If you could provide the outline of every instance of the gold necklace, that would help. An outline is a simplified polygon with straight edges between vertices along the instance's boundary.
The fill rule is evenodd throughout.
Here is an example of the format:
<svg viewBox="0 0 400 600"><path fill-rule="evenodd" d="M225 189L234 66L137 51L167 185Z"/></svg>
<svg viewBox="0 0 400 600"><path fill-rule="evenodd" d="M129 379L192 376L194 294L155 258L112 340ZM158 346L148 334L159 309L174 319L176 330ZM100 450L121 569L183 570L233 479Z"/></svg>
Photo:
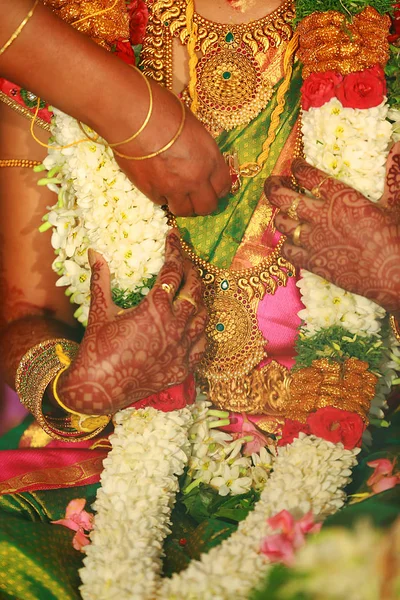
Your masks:
<svg viewBox="0 0 400 600"><path fill-rule="evenodd" d="M292 30L290 23L294 17L291 0L286 0L283 5L271 14L250 23L236 25L215 23L194 12L193 20L197 33L194 51L200 53L196 69L196 93L199 100L196 116L214 133L247 124L259 114L271 98L274 84L279 80L262 68L268 52L268 59L276 58L277 54L284 52L285 43L292 38ZM179 38L182 44L187 45L190 37L186 17L187 0L157 0L154 4L148 3L151 14L151 23L144 40L142 55L142 64L145 74L170 87L172 83L172 38ZM183 92L183 99L190 105L189 93L187 89Z"/></svg>

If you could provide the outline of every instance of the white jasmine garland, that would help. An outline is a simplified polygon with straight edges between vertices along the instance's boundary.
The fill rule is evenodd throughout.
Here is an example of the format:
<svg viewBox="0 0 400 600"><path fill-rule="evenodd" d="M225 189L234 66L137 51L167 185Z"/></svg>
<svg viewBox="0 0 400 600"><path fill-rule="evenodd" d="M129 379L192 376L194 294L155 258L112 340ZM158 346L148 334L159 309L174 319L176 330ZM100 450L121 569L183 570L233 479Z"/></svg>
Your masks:
<svg viewBox="0 0 400 600"><path fill-rule="evenodd" d="M342 506L345 498L343 488L350 480L351 469L356 463L355 457L360 450L345 450L342 444L334 444L316 437L302 434L289 445L278 449L277 457L273 458L273 470L255 507L231 537L196 561L192 561L187 569L169 579L161 580L160 575L163 540L169 533L170 516L178 486L177 478L182 472L189 458L191 445L189 441L194 415L204 413L204 405L163 414L152 408L123 410L117 414L115 432L110 439L112 449L105 461L101 481L94 507L96 511L95 526L80 575L83 583L80 589L84 600L107 600L115 598L119 600L174 599L223 600L232 598L245 599L253 587L262 580L268 568L268 560L260 550L262 539L271 532L265 520L284 509L290 511L296 519L311 511L316 520L322 520Z"/></svg>
<svg viewBox="0 0 400 600"><path fill-rule="evenodd" d="M392 136L392 127L387 119L389 107L385 98L379 106L367 109L344 108L338 98L333 98L320 108L312 108L303 112L302 121L302 127L305 155L310 163L353 187L374 201L379 200L383 192L386 161Z"/></svg>
<svg viewBox="0 0 400 600"><path fill-rule="evenodd" d="M138 292L144 295L148 292L147 282L157 275L163 263L165 238L168 228L164 212L140 192L120 170L109 147L89 141L61 150L56 149L82 140L84 135L76 120L55 109L52 124L52 144L43 164L49 172L47 179L40 180L58 194L58 201L46 216L47 223L53 227L52 243L57 255L52 267L60 276L56 286L65 286L72 302L79 305L76 316L83 324L87 322L90 299L90 269L87 256L88 247L102 253L110 268L112 287L126 292Z"/></svg>
<svg viewBox="0 0 400 600"><path fill-rule="evenodd" d="M189 437L192 449L188 465L188 474L192 480L185 491L187 492L201 483L207 484L218 491L219 495L236 495L246 493L252 488L259 490L263 489L272 467L272 455L263 447L259 453L253 453L251 457L244 456L240 453L244 443L248 441L245 437L235 440L231 434L224 432L212 426L216 423L215 411L209 410L211 403L206 401L197 401L193 408L194 422L189 432Z"/></svg>
<svg viewBox="0 0 400 600"><path fill-rule="evenodd" d="M272 533L266 522L268 518L285 509L291 512L296 520L311 510L316 520L321 520L332 514L344 504L345 495L342 488L350 481L351 468L357 463L355 457L359 449L345 451L342 444L334 444L313 436L302 434L289 445L279 449L273 465L273 470L253 511L239 525L238 530L219 546L202 555L199 561L192 561L186 570L163 581L157 597L161 599L186 600L211 600L246 599L251 591L264 577L269 567L267 558L260 552L261 543L265 536Z"/></svg>
<svg viewBox="0 0 400 600"><path fill-rule="evenodd" d="M177 477L182 474L190 453L188 431L193 419L188 408L166 413L151 408L139 409L126 409L115 416L115 432L110 438L112 449L104 461L104 470L101 476L101 483L94 506L96 513L96 527L91 536L92 542L86 549L85 565L80 571L82 582L80 590L84 600L105 600L131 598L145 600L154 596L161 568L162 545L165 538L169 533L170 515L179 486Z"/></svg>

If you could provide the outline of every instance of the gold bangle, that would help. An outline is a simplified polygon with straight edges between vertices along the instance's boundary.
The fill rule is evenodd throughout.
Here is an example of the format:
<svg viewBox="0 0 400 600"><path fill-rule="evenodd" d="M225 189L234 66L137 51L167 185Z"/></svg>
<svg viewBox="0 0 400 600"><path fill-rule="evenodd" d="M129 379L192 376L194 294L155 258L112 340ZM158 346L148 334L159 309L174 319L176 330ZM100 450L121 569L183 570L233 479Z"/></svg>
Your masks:
<svg viewBox="0 0 400 600"><path fill-rule="evenodd" d="M389 320L392 331L398 343L399 342L400 344L400 332L398 323L396 317L393 315L391 315Z"/></svg>
<svg viewBox="0 0 400 600"><path fill-rule="evenodd" d="M39 0L35 0L34 4L30 11L29 11L27 15L9 39L0 50L0 56L6 51L20 34L27 23L32 16L38 4Z"/></svg>
<svg viewBox="0 0 400 600"><path fill-rule="evenodd" d="M100 428L103 429L107 426L113 415L89 415L80 413L66 406L61 400L57 391L57 384L62 373L70 367L66 366L59 370L53 381L52 390L54 398L59 406L66 412L71 415L70 419L73 427L78 431L84 433L90 433Z"/></svg>
<svg viewBox="0 0 400 600"><path fill-rule="evenodd" d="M104 428L99 428L94 432L87 434L82 434L73 427L69 416L60 418L44 415L42 408L43 396L47 387L61 369L65 368L65 364L60 357L60 349L70 362L77 354L79 345L72 341L60 338L45 340L34 346L22 357L17 370L15 384L17 392L22 403L33 415L44 431L52 438L63 441L77 442L90 439L101 432Z"/></svg>
<svg viewBox="0 0 400 600"><path fill-rule="evenodd" d="M41 162L39 161L27 159L0 159L0 168L9 167L34 168L33 167L41 164Z"/></svg>
<svg viewBox="0 0 400 600"><path fill-rule="evenodd" d="M102 142L104 141L99 142L99 135L95 138L88 135L82 123L78 120L78 124L81 130L88 139L89 140L95 143L99 143L107 147L108 146L112 148L117 146L126 144L132 141L139 136L148 124L149 120L150 120L153 108L153 95L151 87L147 77L138 69L134 69L137 70L144 79L148 89L149 93L149 105L147 114L144 121L138 131L123 141L111 143Z"/></svg>
<svg viewBox="0 0 400 600"><path fill-rule="evenodd" d="M152 158L164 152L170 148L177 140L182 132L184 125L186 117L186 113L185 106L183 102L179 101L182 111L182 119L178 130L174 136L167 144L157 151L144 156L134 157L136 156L129 156L121 153L114 149L112 150L117 156L128 160L132 160L137 161Z"/></svg>

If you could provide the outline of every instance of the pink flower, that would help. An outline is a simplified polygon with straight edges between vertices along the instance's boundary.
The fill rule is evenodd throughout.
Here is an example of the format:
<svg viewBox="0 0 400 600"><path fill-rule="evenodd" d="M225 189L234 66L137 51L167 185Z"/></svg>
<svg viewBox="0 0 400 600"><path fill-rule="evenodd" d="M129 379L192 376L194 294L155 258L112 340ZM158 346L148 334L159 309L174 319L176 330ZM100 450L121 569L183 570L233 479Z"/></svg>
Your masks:
<svg viewBox="0 0 400 600"><path fill-rule="evenodd" d="M275 530L281 530L281 533L268 536L263 540L260 548L261 552L267 555L271 562L281 562L289 566L293 563L294 552L304 544L305 540L305 534L320 532L321 524L314 522L312 513L309 512L296 522L291 513L286 510L283 510L267 520L268 525Z"/></svg>
<svg viewBox="0 0 400 600"><path fill-rule="evenodd" d="M277 562L285 564L287 566L292 566L294 557L294 546L292 541L287 534L282 533L268 536L262 542L260 550L264 554L269 558L270 562L274 563Z"/></svg>
<svg viewBox="0 0 400 600"><path fill-rule="evenodd" d="M393 474L393 470L395 466L395 461L391 462L389 459L381 458L367 463L368 467L374 468L374 471L367 481L367 485L372 488L373 493L379 493L392 488L399 484L400 484L400 473Z"/></svg>
<svg viewBox="0 0 400 600"><path fill-rule="evenodd" d="M65 518L56 521L52 521L52 523L64 526L76 532L72 541L73 547L77 550L82 551L82 548L90 543L88 532L93 529L93 514L87 512L84 509L86 503L86 499L82 498L78 498L70 501L66 509L66 513Z"/></svg>
<svg viewBox="0 0 400 600"><path fill-rule="evenodd" d="M250 456L254 453L259 453L260 449L268 445L268 438L247 418L244 413L241 425L241 430L235 433L233 436L234 439L239 439L248 436L253 438L243 445L243 454L246 456Z"/></svg>

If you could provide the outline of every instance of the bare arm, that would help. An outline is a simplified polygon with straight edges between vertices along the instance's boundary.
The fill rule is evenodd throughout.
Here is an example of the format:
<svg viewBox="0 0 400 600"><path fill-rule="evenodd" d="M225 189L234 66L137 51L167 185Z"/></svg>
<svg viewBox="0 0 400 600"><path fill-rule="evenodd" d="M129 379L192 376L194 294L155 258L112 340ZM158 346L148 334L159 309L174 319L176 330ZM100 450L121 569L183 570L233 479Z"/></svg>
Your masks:
<svg viewBox="0 0 400 600"><path fill-rule="evenodd" d="M124 139L139 129L146 116L149 104L149 93L142 76L136 71L59 19L44 6L38 5L33 15L15 41L0 57L0 74L32 91L53 105L89 125L111 143ZM172 211L179 215L208 214L216 208L218 197L225 195L231 189L229 172L213 139L188 110L182 133L170 149L154 158L141 161L119 160L121 167L132 180L146 195L159 204L168 203ZM149 124L135 140L121 148L124 154L136 156L146 155L159 149L174 137L181 121L181 109L175 96L157 84L151 83L154 100L154 107ZM32 0L0 0L0 45L4 44L19 25L33 5Z"/></svg>

